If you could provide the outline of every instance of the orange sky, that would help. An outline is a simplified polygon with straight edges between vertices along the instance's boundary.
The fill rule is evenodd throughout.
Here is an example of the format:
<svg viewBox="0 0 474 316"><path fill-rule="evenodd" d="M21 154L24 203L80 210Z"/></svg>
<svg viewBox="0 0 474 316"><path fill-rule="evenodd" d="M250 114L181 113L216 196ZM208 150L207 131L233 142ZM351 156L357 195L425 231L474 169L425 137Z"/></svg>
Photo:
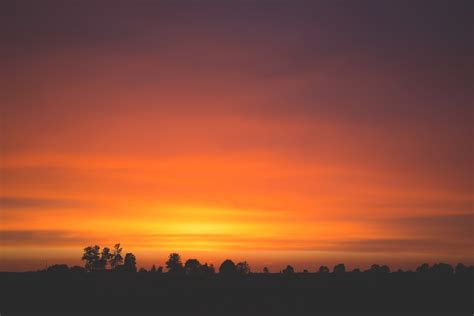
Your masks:
<svg viewBox="0 0 474 316"><path fill-rule="evenodd" d="M352 267L381 263L410 269L423 262L473 263L472 123L471 92L465 84L473 63L458 51L464 49L465 37L445 33L440 40L415 17L405 17L415 34L397 28L400 42L392 43L335 8L325 8L340 24L335 30L324 17L314 20L304 7L290 8L294 17L274 8L241 8L237 13L229 8L210 7L223 15L215 15L198 7L114 9L105 16L91 14L86 22L82 19L87 12L58 6L37 11L25 9L10 21L15 33L1 57L8 76L2 77L2 97L0 195L0 270L28 270L59 262L80 264L81 249L89 245L113 246L117 241L138 256L138 266L162 265L171 251L217 264L224 259L247 260L256 271L266 265L275 271L287 264L315 271L319 265L343 262ZM388 33L398 23L396 17L380 27ZM154 20L151 10L166 17ZM435 19L440 12L434 11L426 19ZM379 16L391 15L379 7ZM353 35L340 35L353 29ZM210 24L200 23L205 16Z"/></svg>

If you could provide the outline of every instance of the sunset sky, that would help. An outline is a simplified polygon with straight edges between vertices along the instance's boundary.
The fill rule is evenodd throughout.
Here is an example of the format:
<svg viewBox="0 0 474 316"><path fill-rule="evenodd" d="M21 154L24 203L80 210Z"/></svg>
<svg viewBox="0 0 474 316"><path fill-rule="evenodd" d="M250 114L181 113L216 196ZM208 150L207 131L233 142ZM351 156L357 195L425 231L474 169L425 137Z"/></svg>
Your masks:
<svg viewBox="0 0 474 316"><path fill-rule="evenodd" d="M0 12L0 271L35 270L54 263L81 264L82 249L89 245L112 246L117 242L137 256L138 266L162 265L171 251L217 265L224 259L247 260L255 272L267 265L274 272L291 263L298 271L343 262L350 268L366 268L373 263L411 269L424 262L474 263L473 160L473 44L473 1L241 1L14 1L1 5Z"/></svg>

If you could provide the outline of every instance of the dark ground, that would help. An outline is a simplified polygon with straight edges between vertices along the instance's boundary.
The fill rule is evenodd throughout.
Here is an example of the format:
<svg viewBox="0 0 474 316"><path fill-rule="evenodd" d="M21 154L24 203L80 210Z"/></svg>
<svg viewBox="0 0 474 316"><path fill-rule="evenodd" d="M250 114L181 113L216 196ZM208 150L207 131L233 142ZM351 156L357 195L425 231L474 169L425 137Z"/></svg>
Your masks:
<svg viewBox="0 0 474 316"><path fill-rule="evenodd" d="M473 315L473 278L471 274L442 276L436 275L425 275L411 272L378 274L364 273L322 274L314 273L286 275L278 274L252 274L237 277L207 276L176 276L154 273L120 273L108 272L83 274L34 272L30 273L0 273L0 316L29 315L241 315L452 315Z"/></svg>

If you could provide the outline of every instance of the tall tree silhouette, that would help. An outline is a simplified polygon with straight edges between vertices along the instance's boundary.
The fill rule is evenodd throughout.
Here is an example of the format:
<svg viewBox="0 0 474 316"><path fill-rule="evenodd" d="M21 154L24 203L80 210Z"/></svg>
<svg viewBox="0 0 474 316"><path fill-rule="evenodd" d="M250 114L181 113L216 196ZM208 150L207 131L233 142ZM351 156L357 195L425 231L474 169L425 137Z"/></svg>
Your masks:
<svg viewBox="0 0 474 316"><path fill-rule="evenodd" d="M136 264L136 259L135 255L132 254L134 253L127 253L125 256L123 268L124 271L129 272L135 272L137 271Z"/></svg>
<svg viewBox="0 0 474 316"><path fill-rule="evenodd" d="M120 243L114 245L113 253L111 255L109 262L112 269L114 269L118 266L122 264L123 260L123 258L121 254L122 250L121 246L120 248Z"/></svg>
<svg viewBox="0 0 474 316"><path fill-rule="evenodd" d="M97 245L93 246L89 246L83 249L83 255L81 259L81 260L85 261L85 267L88 271L92 271L97 269L98 263L100 256L100 247Z"/></svg>
<svg viewBox="0 0 474 316"><path fill-rule="evenodd" d="M99 260L97 262L97 270L105 270L107 265L112 256L112 255L110 252L110 248L106 247L104 247L101 252Z"/></svg>
<svg viewBox="0 0 474 316"><path fill-rule="evenodd" d="M169 256L168 262L167 260L166 262L166 266L168 270L169 273L177 274L183 272L183 266L182 264L180 255L176 253L171 253Z"/></svg>

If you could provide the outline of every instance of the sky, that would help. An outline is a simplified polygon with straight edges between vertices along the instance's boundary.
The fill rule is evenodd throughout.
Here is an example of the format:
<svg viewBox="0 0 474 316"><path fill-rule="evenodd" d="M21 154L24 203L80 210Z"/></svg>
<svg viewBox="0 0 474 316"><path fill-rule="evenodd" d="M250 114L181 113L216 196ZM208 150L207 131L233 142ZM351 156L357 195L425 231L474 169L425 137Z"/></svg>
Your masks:
<svg viewBox="0 0 474 316"><path fill-rule="evenodd" d="M139 267L164 264L169 252L179 252L184 259L193 258L218 265L225 259L248 262L254 272L266 266L275 272L290 264L300 271L344 262L348 268L366 268L373 263L387 264L394 268L412 269L424 262L474 263L473 223L473 30L471 1L242 1L5 1L0 6L0 108L0 271L36 270L55 263L81 264L82 249L89 245L112 246L120 241L125 252L134 252Z"/></svg>

